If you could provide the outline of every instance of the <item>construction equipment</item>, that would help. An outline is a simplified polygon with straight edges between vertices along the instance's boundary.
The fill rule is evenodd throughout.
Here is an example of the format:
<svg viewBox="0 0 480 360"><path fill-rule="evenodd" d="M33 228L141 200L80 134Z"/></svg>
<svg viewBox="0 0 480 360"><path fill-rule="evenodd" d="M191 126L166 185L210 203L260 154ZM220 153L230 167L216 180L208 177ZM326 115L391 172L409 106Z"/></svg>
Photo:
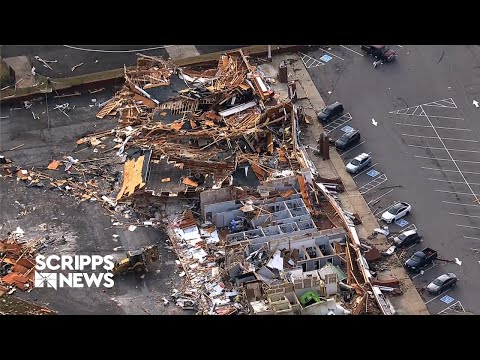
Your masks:
<svg viewBox="0 0 480 360"><path fill-rule="evenodd" d="M139 275L145 274L148 270L147 265L153 262L156 262L159 258L159 251L157 245L149 245L141 248L137 250L130 250L126 252L126 258L116 262L112 271L114 275L126 275L129 271L133 271L135 273Z"/></svg>

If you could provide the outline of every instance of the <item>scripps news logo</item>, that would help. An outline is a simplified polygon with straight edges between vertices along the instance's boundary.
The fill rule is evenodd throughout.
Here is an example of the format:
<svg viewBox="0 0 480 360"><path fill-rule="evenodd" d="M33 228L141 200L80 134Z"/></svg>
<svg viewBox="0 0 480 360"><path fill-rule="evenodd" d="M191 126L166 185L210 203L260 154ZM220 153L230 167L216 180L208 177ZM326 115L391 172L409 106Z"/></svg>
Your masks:
<svg viewBox="0 0 480 360"><path fill-rule="evenodd" d="M113 257L109 255L105 256L95 255L77 255L73 256L65 255L54 255L46 256L37 254L34 281L34 286L38 288L44 287L57 289L59 287L83 288L84 287L102 287L111 288L114 284L112 272L114 265Z"/></svg>

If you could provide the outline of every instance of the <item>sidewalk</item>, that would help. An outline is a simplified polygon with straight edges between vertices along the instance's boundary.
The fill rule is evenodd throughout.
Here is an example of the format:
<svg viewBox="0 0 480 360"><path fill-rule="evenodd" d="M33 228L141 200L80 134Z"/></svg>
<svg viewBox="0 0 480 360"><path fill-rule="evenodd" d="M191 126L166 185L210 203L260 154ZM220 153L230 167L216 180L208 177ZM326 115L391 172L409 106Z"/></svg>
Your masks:
<svg viewBox="0 0 480 360"><path fill-rule="evenodd" d="M340 156L334 148L330 148L330 160L323 160L313 154L311 149L308 150L312 160L321 176L328 178L341 178L346 191L338 195L345 210L358 214L363 223L355 227L360 238L367 239L374 229L379 227L378 223L349 173L345 170L345 166ZM279 55L274 58L273 66L277 67L282 60L290 59L291 64L288 69L289 81L296 80L298 100L296 104L304 107L306 114L310 116L311 122L306 133L301 133L300 137L303 143L312 147L316 147L318 138L323 129L315 117L318 112L325 104L302 61L295 55ZM388 296L398 314L423 315L429 315L426 305L406 272L396 254L388 259L389 270L381 274L390 274L401 280L403 293L401 296ZM379 251L385 251L389 246L384 237L380 236L368 242L377 247ZM292 62L293 57L297 60Z"/></svg>

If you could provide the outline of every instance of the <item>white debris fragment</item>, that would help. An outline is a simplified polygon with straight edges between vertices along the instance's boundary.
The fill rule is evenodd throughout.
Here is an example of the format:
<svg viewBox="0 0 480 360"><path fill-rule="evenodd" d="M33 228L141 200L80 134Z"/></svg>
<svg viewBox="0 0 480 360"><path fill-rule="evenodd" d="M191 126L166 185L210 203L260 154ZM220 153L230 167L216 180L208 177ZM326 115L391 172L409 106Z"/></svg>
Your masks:
<svg viewBox="0 0 480 360"><path fill-rule="evenodd" d="M128 228L128 230L133 232L138 227L135 225L130 225Z"/></svg>
<svg viewBox="0 0 480 360"><path fill-rule="evenodd" d="M23 237L25 233L24 230L19 227L17 227L15 231L11 232L14 234L18 237Z"/></svg>
<svg viewBox="0 0 480 360"><path fill-rule="evenodd" d="M118 250L123 248L123 246L119 246L114 248L113 247L113 251L118 251Z"/></svg>
<svg viewBox="0 0 480 360"><path fill-rule="evenodd" d="M112 234L113 238L117 238L120 236L117 234L113 234L113 236Z"/></svg>
<svg viewBox="0 0 480 360"><path fill-rule="evenodd" d="M181 272L179 275L179 277L183 277L187 274L185 272Z"/></svg>

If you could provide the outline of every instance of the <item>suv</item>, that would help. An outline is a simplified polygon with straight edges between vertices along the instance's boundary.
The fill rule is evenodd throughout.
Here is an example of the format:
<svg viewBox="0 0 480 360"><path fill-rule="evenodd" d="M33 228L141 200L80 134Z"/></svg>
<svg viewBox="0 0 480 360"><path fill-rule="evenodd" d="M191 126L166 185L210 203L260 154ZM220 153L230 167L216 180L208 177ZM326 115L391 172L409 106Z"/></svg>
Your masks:
<svg viewBox="0 0 480 360"><path fill-rule="evenodd" d="M354 174L360 171L369 166L370 166L371 162L371 157L370 155L366 153L361 153L363 154L358 155L351 161L346 165L346 170L350 173Z"/></svg>
<svg viewBox="0 0 480 360"><path fill-rule="evenodd" d="M343 113L344 109L343 105L339 102L338 101L324 108L318 113L317 118L321 123L326 123L331 121L335 118L339 116Z"/></svg>
<svg viewBox="0 0 480 360"><path fill-rule="evenodd" d="M335 148L339 150L345 150L355 144L358 144L360 140L360 134L358 130L354 129L350 131L343 134L340 138L335 141Z"/></svg>
<svg viewBox="0 0 480 360"><path fill-rule="evenodd" d="M396 59L397 54L386 45L361 45L361 49L366 53L375 57L380 60L384 62L390 62Z"/></svg>
<svg viewBox="0 0 480 360"><path fill-rule="evenodd" d="M416 230L407 230L409 231L405 231L398 236L393 239L393 242L396 247L403 247L420 242L422 238L421 237L417 232Z"/></svg>

